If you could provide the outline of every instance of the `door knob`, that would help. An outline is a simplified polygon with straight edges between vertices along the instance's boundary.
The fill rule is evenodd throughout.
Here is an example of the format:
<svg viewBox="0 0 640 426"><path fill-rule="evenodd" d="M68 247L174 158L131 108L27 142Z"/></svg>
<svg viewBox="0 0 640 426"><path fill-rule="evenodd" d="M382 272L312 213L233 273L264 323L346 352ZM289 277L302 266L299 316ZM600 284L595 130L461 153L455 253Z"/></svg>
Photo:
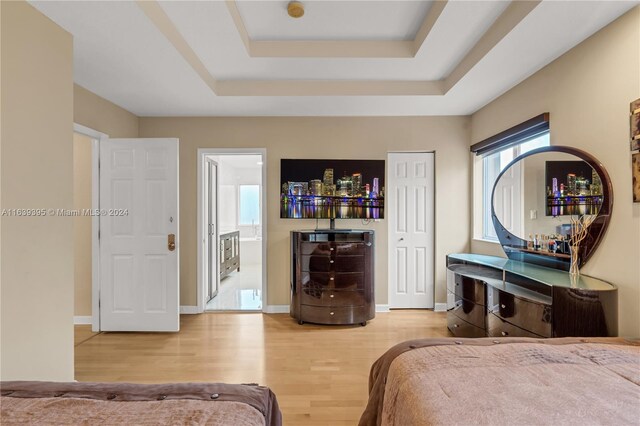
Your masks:
<svg viewBox="0 0 640 426"><path fill-rule="evenodd" d="M397 241L404 241L404 238L402 237Z"/></svg>
<svg viewBox="0 0 640 426"><path fill-rule="evenodd" d="M168 250L170 251L174 251L176 246L175 243L175 234L169 234L168 237Z"/></svg>

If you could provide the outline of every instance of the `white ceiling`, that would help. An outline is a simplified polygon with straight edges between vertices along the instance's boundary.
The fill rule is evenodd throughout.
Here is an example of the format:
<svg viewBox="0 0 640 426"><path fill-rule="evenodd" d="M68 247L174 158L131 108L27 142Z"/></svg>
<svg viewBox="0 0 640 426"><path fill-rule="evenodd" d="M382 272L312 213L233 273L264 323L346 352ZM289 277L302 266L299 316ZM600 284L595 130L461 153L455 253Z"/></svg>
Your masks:
<svg viewBox="0 0 640 426"><path fill-rule="evenodd" d="M305 15L302 19L291 19L286 12L288 1L239 1L238 7L250 37L257 40L413 40L432 2L425 1L304 1Z"/></svg>
<svg viewBox="0 0 640 426"><path fill-rule="evenodd" d="M313 80L330 79L383 80L387 79L402 80L437 80L445 77L482 35L509 3L505 1L454 2L448 5L415 58L261 58L249 57L228 14L225 2L165 2L162 6L184 37L214 76L220 79L308 79ZM344 2L349 3L395 3L394 2ZM343 2L328 1L323 3L339 4ZM252 3L282 3L278 2L247 2ZM425 12L420 15L419 21L423 20ZM309 11L300 21L308 18ZM308 37L306 32L301 38Z"/></svg>
<svg viewBox="0 0 640 426"><path fill-rule="evenodd" d="M211 78L208 82L194 68L194 60L175 48L166 34L135 2L37 1L31 3L74 36L74 73L76 83L140 116L263 116L282 115L303 116L380 115L466 115L474 112L636 5L638 1L546 1L536 7L473 64L451 88L438 95L382 96L273 96L257 96L262 83L280 82L285 87L300 79L311 87L315 81L345 82L346 86L370 82L409 81L439 82L451 75L510 6L508 1L449 1L414 57L395 58L325 57L254 57L249 54L241 34L225 2L174 1L160 3L161 9ZM322 40L413 40L433 4L429 2L381 1L309 1L305 17L295 21L286 16L286 1L239 1L237 6L248 35L253 40L283 40L304 43ZM250 96L223 96L216 94L212 80L256 87Z"/></svg>

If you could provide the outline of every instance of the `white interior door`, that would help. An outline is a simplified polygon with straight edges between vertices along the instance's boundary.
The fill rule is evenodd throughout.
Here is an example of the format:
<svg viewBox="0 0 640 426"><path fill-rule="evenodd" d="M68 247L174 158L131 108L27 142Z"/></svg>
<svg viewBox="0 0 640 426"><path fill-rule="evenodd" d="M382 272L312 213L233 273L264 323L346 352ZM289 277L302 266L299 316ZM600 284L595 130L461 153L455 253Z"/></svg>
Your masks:
<svg viewBox="0 0 640 426"><path fill-rule="evenodd" d="M217 204L218 196L218 165L214 160L207 158L206 162L207 178L207 260L208 264L207 273L207 294L206 301L208 301L217 295L219 286L219 270L218 272L219 261L217 248L218 248L217 226L218 210Z"/></svg>
<svg viewBox="0 0 640 426"><path fill-rule="evenodd" d="M388 182L385 196L389 221L389 308L434 308L434 153L389 153L388 162Z"/></svg>
<svg viewBox="0 0 640 426"><path fill-rule="evenodd" d="M100 142L100 209L103 214L100 218L100 329L104 331L179 331L179 321L178 154L178 139L109 139Z"/></svg>

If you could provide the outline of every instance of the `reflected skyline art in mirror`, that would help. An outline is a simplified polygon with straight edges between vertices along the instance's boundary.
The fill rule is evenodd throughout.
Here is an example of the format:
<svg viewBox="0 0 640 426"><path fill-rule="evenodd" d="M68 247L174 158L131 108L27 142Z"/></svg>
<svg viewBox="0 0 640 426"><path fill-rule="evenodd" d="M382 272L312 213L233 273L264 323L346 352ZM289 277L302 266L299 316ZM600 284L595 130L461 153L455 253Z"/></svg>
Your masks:
<svg viewBox="0 0 640 426"><path fill-rule="evenodd" d="M546 161L545 168L547 201L546 206L546 216L593 215L597 214L603 201L602 182L596 171L585 161Z"/></svg>
<svg viewBox="0 0 640 426"><path fill-rule="evenodd" d="M281 159L280 202L280 218L306 219L384 219L385 164L385 160L344 160L322 159Z"/></svg>

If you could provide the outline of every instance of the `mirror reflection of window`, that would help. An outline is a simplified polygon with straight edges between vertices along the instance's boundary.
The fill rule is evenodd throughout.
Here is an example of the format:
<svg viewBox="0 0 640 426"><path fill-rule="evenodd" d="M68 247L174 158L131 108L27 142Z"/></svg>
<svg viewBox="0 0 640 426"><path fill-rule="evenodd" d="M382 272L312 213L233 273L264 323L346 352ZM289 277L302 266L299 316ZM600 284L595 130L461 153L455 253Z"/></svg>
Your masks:
<svg viewBox="0 0 640 426"><path fill-rule="evenodd" d="M483 239L498 241L491 218L491 198L492 190L498 176L511 161L518 156L530 151L550 145L550 135L548 131L531 139L525 140L518 144L497 152L483 156ZM502 189L503 193L512 195L516 199L520 199L519 195L522 184L520 173L514 173L510 180L505 179ZM509 203L508 205L513 209L507 213L510 217L517 218L522 217L522 213L519 209L522 203ZM516 219L509 224L517 233L521 232L522 224Z"/></svg>

